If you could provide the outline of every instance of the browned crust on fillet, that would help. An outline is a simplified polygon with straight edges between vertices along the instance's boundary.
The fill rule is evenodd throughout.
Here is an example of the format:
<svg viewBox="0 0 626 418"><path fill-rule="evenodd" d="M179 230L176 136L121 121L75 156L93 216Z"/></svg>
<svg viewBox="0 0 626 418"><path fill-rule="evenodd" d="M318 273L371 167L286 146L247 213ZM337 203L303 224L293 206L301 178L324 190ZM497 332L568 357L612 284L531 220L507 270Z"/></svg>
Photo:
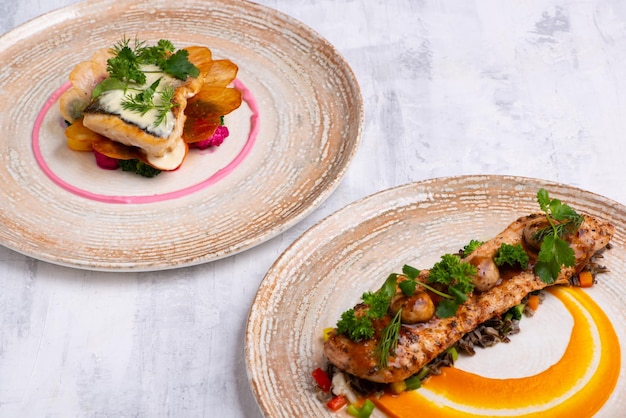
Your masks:
<svg viewBox="0 0 626 418"><path fill-rule="evenodd" d="M395 355L389 358L387 367L379 367L375 350L381 330L389 322L389 318L378 321L374 324L377 331L372 339L359 342L354 342L344 335L339 335L334 331L324 345L324 353L330 362L339 368L357 377L376 382L387 383L403 380L418 372L421 368L459 340L464 334L475 329L477 325L495 316L499 316L520 302L529 293L549 286L538 278L533 272L533 254L531 253L531 263L526 271L518 272L510 277L504 277L493 287L481 293L474 293L458 310L456 315L449 318L441 319L435 316L430 321L416 325L402 325ZM585 215L585 220L575 235L567 238L576 255L576 263L574 267L562 268L558 278L554 284L568 284L570 278L584 267L595 253L607 246L614 233L614 226L591 216ZM492 257L502 243L515 244L522 242L524 227L540 215L535 214L520 218L491 240L482 245L466 259L481 256ZM425 280L428 273L423 271L419 280Z"/></svg>

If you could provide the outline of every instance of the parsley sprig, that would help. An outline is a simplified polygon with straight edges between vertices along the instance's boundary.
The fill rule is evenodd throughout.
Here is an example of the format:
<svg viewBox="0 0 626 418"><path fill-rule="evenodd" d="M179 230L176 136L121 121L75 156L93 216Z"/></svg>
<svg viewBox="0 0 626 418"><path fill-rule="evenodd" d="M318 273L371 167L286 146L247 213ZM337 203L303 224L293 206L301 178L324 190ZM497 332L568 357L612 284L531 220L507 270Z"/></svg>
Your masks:
<svg viewBox="0 0 626 418"><path fill-rule="evenodd" d="M355 341L372 338L374 334L374 330L373 321L382 318L387 314L391 300L395 293L397 275L391 274L387 279L381 288L375 292L364 292L362 296L363 303L367 306L363 309L359 309L358 313L352 308L342 314L340 319L337 324L337 332L341 334L345 333L349 338Z"/></svg>
<svg viewBox="0 0 626 418"><path fill-rule="evenodd" d="M466 245L465 245L462 251L462 257L466 257L483 244L485 242L478 240L473 239Z"/></svg>
<svg viewBox="0 0 626 418"><path fill-rule="evenodd" d="M529 259L528 254L520 244L511 245L503 242L496 252L493 261L499 267L503 266L506 264L512 267L518 266L524 270L528 267Z"/></svg>
<svg viewBox="0 0 626 418"><path fill-rule="evenodd" d="M447 286L448 296L437 305L436 314L441 318L447 318L455 315L459 306L468 299L468 294L474 290L473 278L477 276L477 269L474 265L462 261L458 255L450 254L445 254L441 258L431 269L427 281L432 284L439 283Z"/></svg>
<svg viewBox="0 0 626 418"><path fill-rule="evenodd" d="M534 268L535 272L544 283L551 284L556 280L560 272L561 266L570 267L575 264L575 252L563 238L567 234L575 232L581 225L585 218L568 205L564 204L558 199L551 199L548 192L542 188L537 192L537 200L541 209L545 213L549 226L537 232L535 238L541 241L541 246L538 256L538 260Z"/></svg>

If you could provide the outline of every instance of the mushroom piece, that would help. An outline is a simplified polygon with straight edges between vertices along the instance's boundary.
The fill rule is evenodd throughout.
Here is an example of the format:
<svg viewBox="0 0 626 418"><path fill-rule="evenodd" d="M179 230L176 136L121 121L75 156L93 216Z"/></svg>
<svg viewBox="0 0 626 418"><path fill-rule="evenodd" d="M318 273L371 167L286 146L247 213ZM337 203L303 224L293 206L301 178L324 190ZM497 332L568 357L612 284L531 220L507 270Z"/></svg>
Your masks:
<svg viewBox="0 0 626 418"><path fill-rule="evenodd" d="M421 322L425 322L429 320L434 316L435 310L434 304L430 296L425 291L417 291L411 296L401 295L393 300L390 305L390 308L395 315L402 308L401 322L405 324L415 324Z"/></svg>
<svg viewBox="0 0 626 418"><path fill-rule="evenodd" d="M481 256L477 256L468 261L477 268L477 276L474 278L473 282L476 289L481 292L487 291L496 285L501 276L497 266L491 257Z"/></svg>
<svg viewBox="0 0 626 418"><path fill-rule="evenodd" d="M539 234L540 231L550 226L545 216L539 217L529 222L524 229L523 234L524 240L528 246L532 248L538 252L541 248L542 238Z"/></svg>

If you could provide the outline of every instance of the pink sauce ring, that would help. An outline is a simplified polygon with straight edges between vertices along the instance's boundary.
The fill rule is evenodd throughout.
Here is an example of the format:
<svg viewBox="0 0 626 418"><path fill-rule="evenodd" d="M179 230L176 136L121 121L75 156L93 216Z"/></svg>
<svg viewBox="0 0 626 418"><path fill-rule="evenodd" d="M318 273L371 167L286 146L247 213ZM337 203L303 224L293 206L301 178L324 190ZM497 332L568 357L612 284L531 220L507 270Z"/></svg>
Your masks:
<svg viewBox="0 0 626 418"><path fill-rule="evenodd" d="M71 83L67 82L53 93L43 106L36 119L32 133L32 147L37 163L45 174L58 186L76 195L92 200L108 203L139 204L156 202L180 198L192 194L218 182L227 176L244 161L251 151L255 143L259 130L259 115L256 101L250 91L240 80L236 79L233 86L242 93L243 99L251 110L250 123L250 129L247 141L236 157L227 165L206 179L196 184L177 190L160 194L140 196L114 196L95 193L77 187L60 178L48 165L41 151L39 139L40 132L43 121L51 107L55 105L63 93L71 87Z"/></svg>

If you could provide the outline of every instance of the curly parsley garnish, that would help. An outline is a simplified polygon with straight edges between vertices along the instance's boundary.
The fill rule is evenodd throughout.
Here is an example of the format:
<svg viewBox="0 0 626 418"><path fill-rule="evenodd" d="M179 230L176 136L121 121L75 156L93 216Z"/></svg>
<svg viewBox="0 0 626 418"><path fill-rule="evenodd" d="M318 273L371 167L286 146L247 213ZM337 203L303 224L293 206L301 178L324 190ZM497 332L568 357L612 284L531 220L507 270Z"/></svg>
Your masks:
<svg viewBox="0 0 626 418"><path fill-rule="evenodd" d="M458 255L446 254L442 256L440 261L433 266L428 277L428 283L438 283L446 285L450 296L438 304L436 310L436 314L441 318L447 318L455 315L459 306L467 300L468 294L472 292L474 288L473 279L477 274L477 268L471 264L462 261Z"/></svg>
<svg viewBox="0 0 626 418"><path fill-rule="evenodd" d="M468 243L468 244L463 247L462 254L465 258L485 242L473 239Z"/></svg>
<svg viewBox="0 0 626 418"><path fill-rule="evenodd" d="M373 320L380 319L386 315L390 304L391 299L395 293L397 275L391 274L381 288L375 292L366 292L362 294L362 299L366 307L358 311L358 316L354 309L350 309L342 314L340 319L337 324L337 332L341 334L345 333L349 338L355 341L372 338L374 334Z"/></svg>
<svg viewBox="0 0 626 418"><path fill-rule="evenodd" d="M537 192L537 200L542 210L546 215L549 226L537 232L536 238L541 241L541 245L534 271L543 282L550 284L556 280L560 272L561 266L570 267L575 264L575 255L574 251L562 237L569 233L575 232L584 221L584 217L569 206L556 199L551 199L547 191L542 188Z"/></svg>
<svg viewBox="0 0 626 418"><path fill-rule="evenodd" d="M497 266L500 267L506 264L512 267L518 266L524 270L528 267L529 259L527 252L524 249L521 244L511 245L503 242L496 252L494 257L494 261Z"/></svg>

